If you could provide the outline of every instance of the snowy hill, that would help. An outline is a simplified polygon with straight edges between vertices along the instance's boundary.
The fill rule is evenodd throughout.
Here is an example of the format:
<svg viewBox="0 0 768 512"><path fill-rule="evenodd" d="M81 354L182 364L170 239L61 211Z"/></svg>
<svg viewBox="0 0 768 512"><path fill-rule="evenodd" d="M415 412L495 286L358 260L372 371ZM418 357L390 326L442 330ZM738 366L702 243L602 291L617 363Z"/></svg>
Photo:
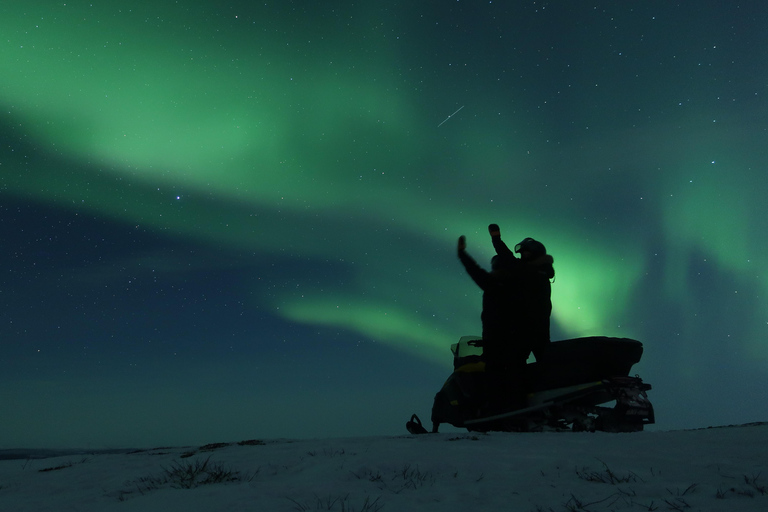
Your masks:
<svg viewBox="0 0 768 512"><path fill-rule="evenodd" d="M523 433L461 434L309 440L255 440L190 447L157 448L120 453L69 453L46 458L33 458L35 452L0 452L0 504L2 512L80 511L307 511L324 510L354 512L395 511L402 512L504 510L528 512L690 510L695 511L763 511L768 509L768 423L695 430L622 434L594 433Z"/></svg>

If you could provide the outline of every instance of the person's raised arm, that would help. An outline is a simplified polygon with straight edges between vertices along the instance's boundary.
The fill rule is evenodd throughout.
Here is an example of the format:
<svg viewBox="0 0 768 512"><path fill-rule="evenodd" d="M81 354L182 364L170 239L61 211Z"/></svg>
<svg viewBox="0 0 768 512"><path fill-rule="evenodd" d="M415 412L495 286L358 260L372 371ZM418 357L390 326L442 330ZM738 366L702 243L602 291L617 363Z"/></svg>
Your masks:
<svg viewBox="0 0 768 512"><path fill-rule="evenodd" d="M499 226L496 224L490 224L488 228L492 241L492 243L497 255L504 258L515 258L514 254L508 247L501 239L500 230Z"/></svg>
<svg viewBox="0 0 768 512"><path fill-rule="evenodd" d="M465 268L467 272L473 280L481 289L486 290L493 285L494 281L490 273L480 267L477 263L466 251L466 239L463 235L459 238L457 247L458 256Z"/></svg>

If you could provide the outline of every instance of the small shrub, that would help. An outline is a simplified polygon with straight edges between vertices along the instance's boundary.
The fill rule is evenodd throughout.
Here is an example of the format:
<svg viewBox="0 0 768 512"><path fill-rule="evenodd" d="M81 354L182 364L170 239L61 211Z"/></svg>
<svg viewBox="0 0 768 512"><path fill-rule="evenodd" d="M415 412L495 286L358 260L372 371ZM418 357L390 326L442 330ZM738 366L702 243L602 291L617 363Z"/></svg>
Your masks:
<svg viewBox="0 0 768 512"><path fill-rule="evenodd" d="M204 460L197 459L184 464L175 462L167 468L163 468L167 481L174 487L188 489L204 485L235 481L239 480L239 472L224 468L221 464L210 462L210 456Z"/></svg>
<svg viewBox="0 0 768 512"><path fill-rule="evenodd" d="M664 500L670 510L681 512L684 510L691 508L691 505L687 503L683 498L677 497L670 501L666 499Z"/></svg>
<svg viewBox="0 0 768 512"><path fill-rule="evenodd" d="M768 491L765 485L759 484L758 481L760 474L758 474L751 477L744 475L744 483L748 486L745 488L741 488L731 487L727 489L718 488L715 497L718 499L724 499L731 493L741 496L751 497L754 498L757 494L762 495L766 495Z"/></svg>
<svg viewBox="0 0 768 512"><path fill-rule="evenodd" d="M59 470L68 468L72 466L73 465L71 462L67 462L67 463L54 467L43 468L43 469L38 470L38 472L47 472Z"/></svg>
<svg viewBox="0 0 768 512"><path fill-rule="evenodd" d="M333 497L331 494L324 498L315 495L315 503L300 502L291 498L286 498L295 505L294 509L300 512L305 512L315 510L320 511L325 510L329 511L338 510L341 512L378 512L384 505L379 502L380 496L373 500L368 495L358 509L355 508L350 504L349 495Z"/></svg>
<svg viewBox="0 0 768 512"><path fill-rule="evenodd" d="M255 439L251 439L253 440L247 440L236 443L240 446L255 446L266 445L266 441Z"/></svg>
<svg viewBox="0 0 768 512"><path fill-rule="evenodd" d="M200 447L200 450L207 451L211 451L213 450L230 446L230 443L211 443Z"/></svg>
<svg viewBox="0 0 768 512"><path fill-rule="evenodd" d="M639 479L636 474L630 472L625 475L619 475L609 468L605 462L600 461L603 465L604 469L601 471L594 471L587 468L577 469L576 472L577 476L582 479L587 481L615 485L622 483L626 483L635 482Z"/></svg>
<svg viewBox="0 0 768 512"><path fill-rule="evenodd" d="M174 461L169 467L162 467L163 473L159 476L149 476L140 478L129 483L136 489L134 490L120 490L117 497L119 501L124 501L128 495L134 492L142 494L168 486L180 489L190 489L205 485L233 482L250 481L258 474L259 470L251 474L243 475L238 471L227 468L219 463L212 462L209 458L182 462Z"/></svg>
<svg viewBox="0 0 768 512"><path fill-rule="evenodd" d="M65 469L71 467L76 464L76 463L69 461L61 465L55 467L51 467L38 470L38 472L47 472ZM86 456L77 463L80 464L88 462L89 460Z"/></svg>
<svg viewBox="0 0 768 512"><path fill-rule="evenodd" d="M435 478L433 474L429 472L421 472L417 465L414 469L410 464L405 464L400 472L393 477L393 481L401 477L403 481L403 489L408 488L417 489L427 484L433 485L435 481Z"/></svg>
<svg viewBox="0 0 768 512"><path fill-rule="evenodd" d="M744 479L746 484L750 487L756 491L761 495L765 495L768 493L768 489L766 485L758 484L757 480L758 480L761 474L757 474L752 476L751 478L744 474Z"/></svg>

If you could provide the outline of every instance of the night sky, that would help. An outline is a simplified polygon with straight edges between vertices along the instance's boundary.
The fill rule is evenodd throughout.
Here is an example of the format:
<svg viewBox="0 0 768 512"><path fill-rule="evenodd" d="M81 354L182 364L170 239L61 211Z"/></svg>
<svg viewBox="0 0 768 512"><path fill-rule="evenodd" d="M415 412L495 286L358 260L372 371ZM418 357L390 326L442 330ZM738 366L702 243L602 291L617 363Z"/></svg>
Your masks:
<svg viewBox="0 0 768 512"><path fill-rule="evenodd" d="M552 339L599 335L636 338L645 344L644 358L634 369L649 383L661 430L768 420L765 386L768 361L768 207L768 2L589 1L217 1L11 1L0 5L0 447L114 447L195 444L256 438L404 435L404 422L415 412L428 419L434 395L452 370L450 343L480 331L481 294L456 258L456 238L467 235L468 252L487 267L492 251L486 225L496 222L510 245L530 236L542 241L554 258Z"/></svg>

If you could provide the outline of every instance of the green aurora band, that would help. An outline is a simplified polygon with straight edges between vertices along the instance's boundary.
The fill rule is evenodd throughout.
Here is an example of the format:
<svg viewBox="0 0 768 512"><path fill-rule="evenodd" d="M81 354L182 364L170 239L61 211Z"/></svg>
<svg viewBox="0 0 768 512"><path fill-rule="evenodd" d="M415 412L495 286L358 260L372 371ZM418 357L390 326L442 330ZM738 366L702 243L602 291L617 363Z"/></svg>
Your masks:
<svg viewBox="0 0 768 512"><path fill-rule="evenodd" d="M317 265L341 261L350 271L345 283L318 282L273 294L257 290L255 301L268 304L289 320L345 329L443 364L446 345L462 334L479 333L479 295L454 258L456 237L467 234L470 252L481 262L491 257L485 225L498 221L509 243L530 235L544 241L555 260L558 276L553 288L554 320L565 335L636 335L645 323L633 314L636 297L659 252L664 252L664 300L685 305L685 339L699 337L689 266L696 257L753 286L763 318L755 318L748 338L735 342L752 357L768 358L764 342L768 317L768 284L765 279L767 216L759 214L766 190L765 151L757 134L736 136L731 129L744 120L711 121L711 112L693 107L657 125L621 131L618 119L597 123L591 130L561 137L530 109L502 116L495 99L471 92L472 84L449 89L439 100L420 90L418 72L406 66L405 42L396 37L396 17L360 7L340 17L352 30L337 36L338 17L289 16L260 6L209 11L200 23L202 6L155 1L129 11L107 3L18 2L0 9L0 101L7 116L35 139L29 142L46 155L33 162L16 153L1 165L3 192L186 237L278 258L288 253ZM438 129L436 125L465 102L468 106ZM50 162L70 162L66 168L50 167Z"/></svg>

